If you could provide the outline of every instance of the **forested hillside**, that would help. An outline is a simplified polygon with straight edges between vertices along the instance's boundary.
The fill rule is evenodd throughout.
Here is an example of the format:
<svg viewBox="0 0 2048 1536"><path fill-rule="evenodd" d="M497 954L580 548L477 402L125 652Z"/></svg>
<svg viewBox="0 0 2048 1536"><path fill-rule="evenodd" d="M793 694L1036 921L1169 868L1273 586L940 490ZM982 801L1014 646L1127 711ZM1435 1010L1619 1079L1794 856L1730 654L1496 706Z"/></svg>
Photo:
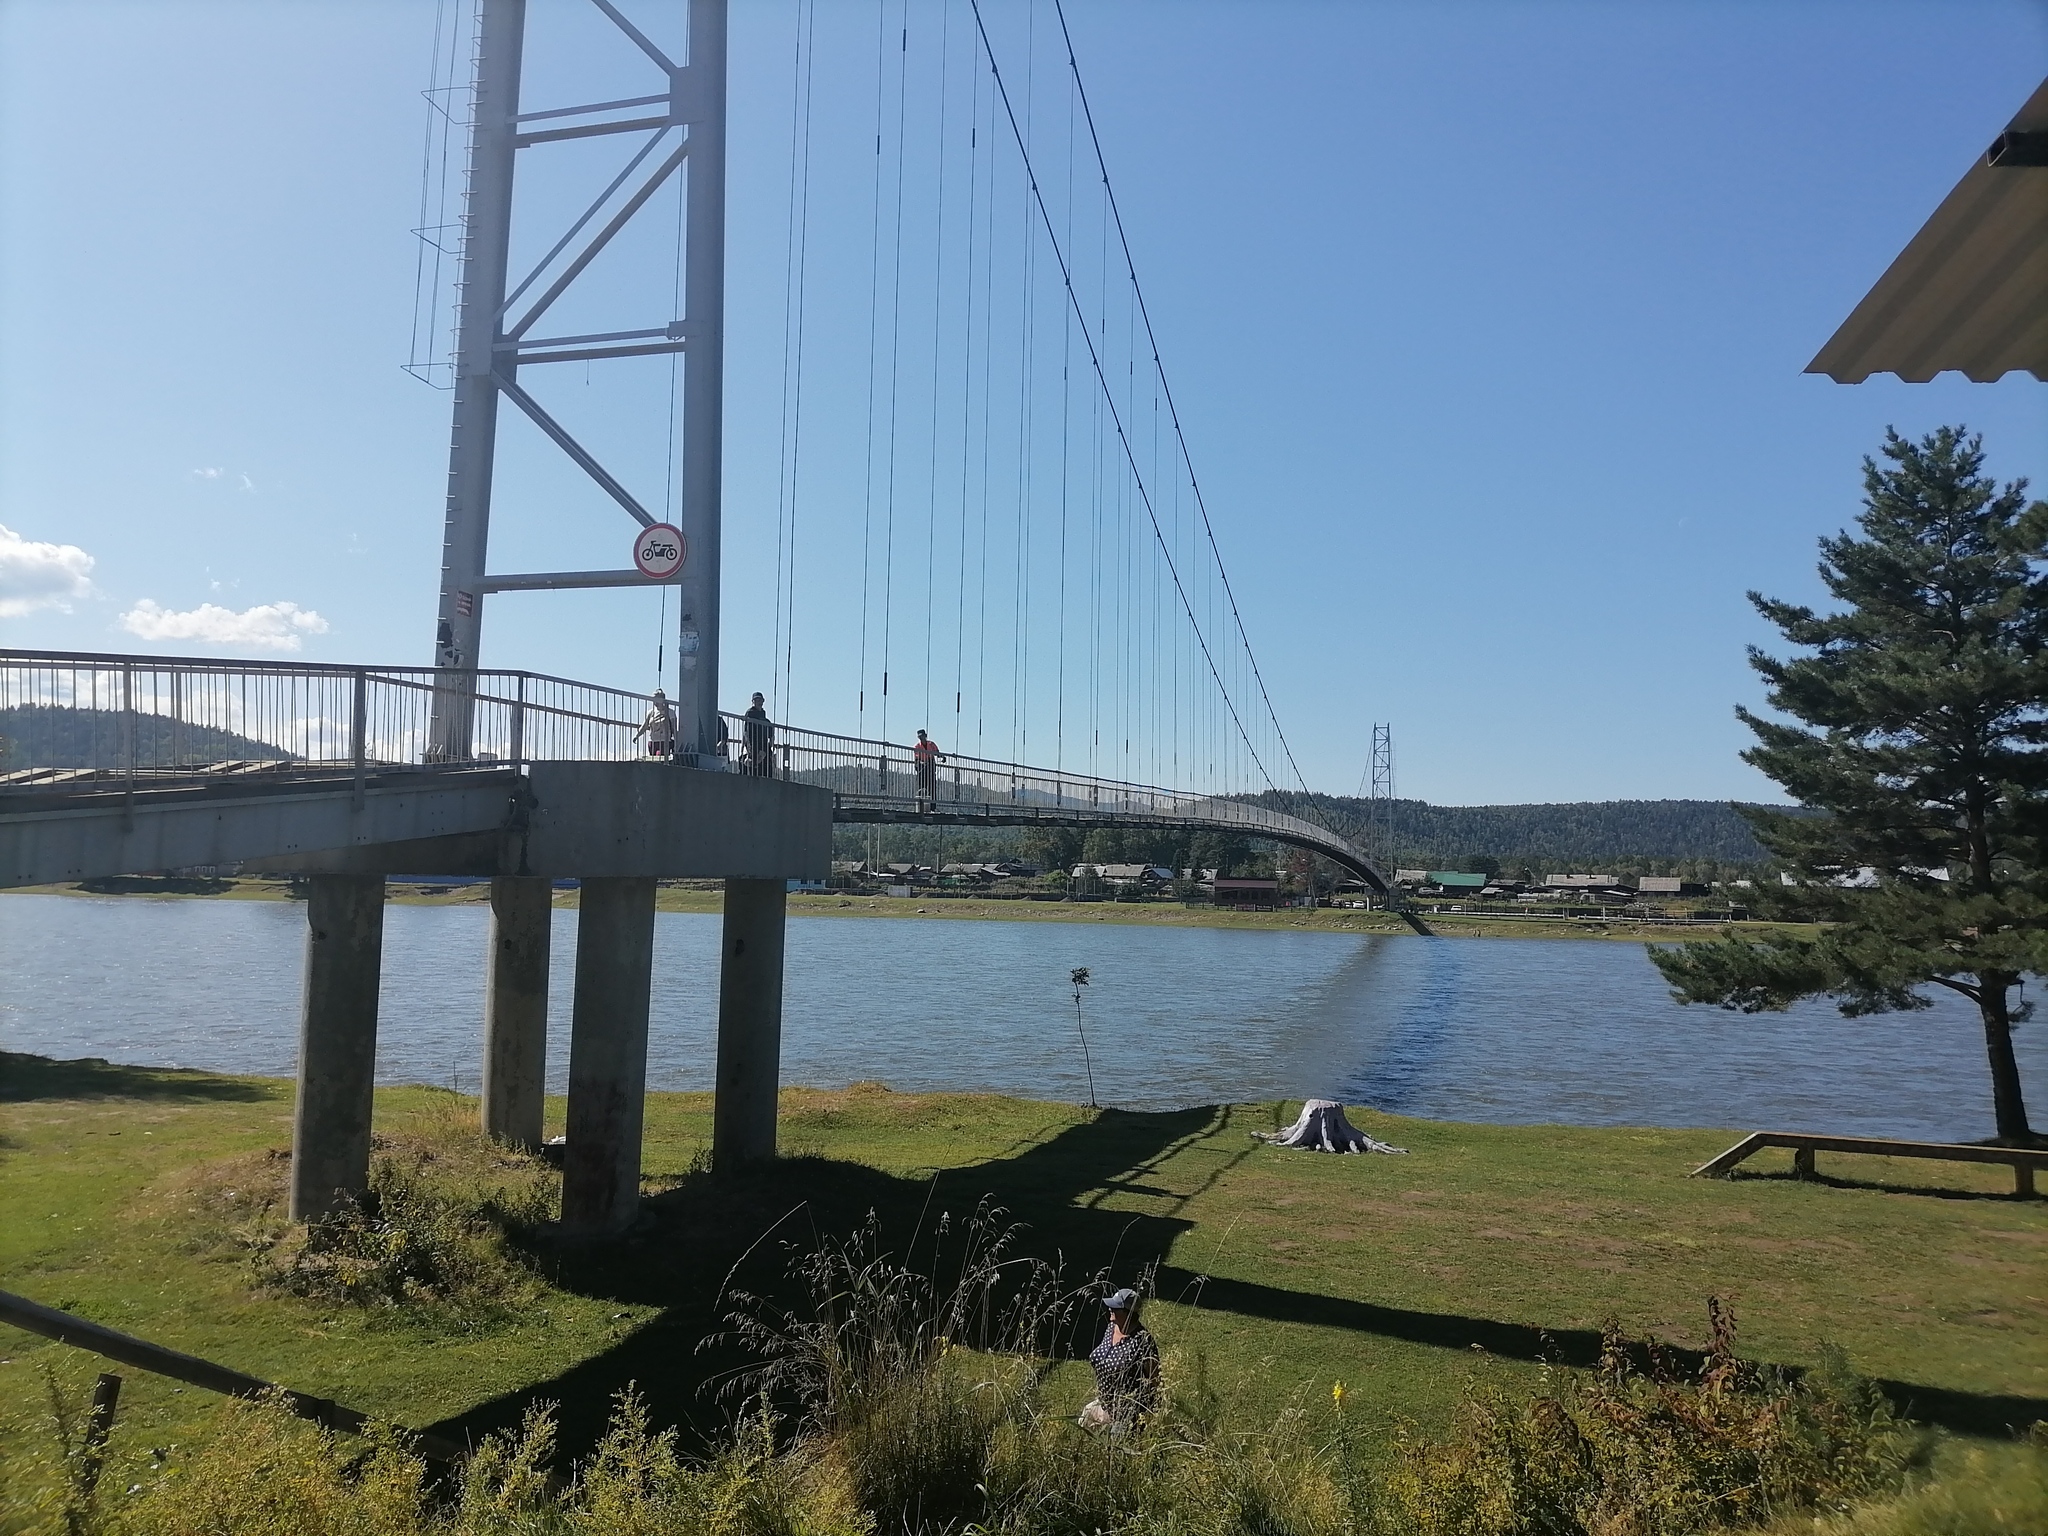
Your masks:
<svg viewBox="0 0 2048 1536"><path fill-rule="evenodd" d="M0 709L0 773L35 768L109 767L125 762L120 711L50 706L17 706ZM273 746L223 730L191 724L177 725L174 742L173 722L163 715L139 714L135 717L137 763L167 765L180 758L187 762L275 760L290 755Z"/></svg>
<svg viewBox="0 0 2048 1536"><path fill-rule="evenodd" d="M1504 868L1533 867L1540 873L1569 866L1624 866L1653 861L1754 865L1768 858L1731 802L1704 800L1636 800L1493 806L1435 806L1419 800L1396 800L1394 807L1394 849L1398 864L1449 869L1471 859L1495 860ZM1322 819L1359 839L1363 834L1368 804L1355 797L1316 796L1311 798ZM1273 803L1300 806L1300 797L1282 797Z"/></svg>
<svg viewBox="0 0 2048 1536"><path fill-rule="evenodd" d="M1713 880L1752 871L1768 858L1735 808L1727 802L1692 800L1612 801L1530 805L1455 807L1404 799L1395 803L1394 864L1434 869L1476 867L1537 875L1573 870L1628 874L1661 873ZM1242 870L1270 860L1243 839L1105 830L1084 834L1073 830L843 827L835 828L835 857L921 863L1018 858L1053 867L1080 861L1147 861L1178 868L1196 864ZM1263 803L1331 825L1367 846L1364 801L1350 797L1266 796Z"/></svg>

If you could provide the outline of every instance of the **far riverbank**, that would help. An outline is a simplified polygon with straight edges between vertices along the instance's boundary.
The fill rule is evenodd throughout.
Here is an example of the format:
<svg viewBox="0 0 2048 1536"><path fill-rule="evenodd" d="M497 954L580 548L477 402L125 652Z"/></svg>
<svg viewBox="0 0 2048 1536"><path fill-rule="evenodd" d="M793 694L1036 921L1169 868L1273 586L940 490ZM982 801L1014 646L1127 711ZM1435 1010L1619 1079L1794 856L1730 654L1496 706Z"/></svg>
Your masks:
<svg viewBox="0 0 2048 1536"><path fill-rule="evenodd" d="M1017 922L1102 923L1183 929L1310 931L1413 937L1413 931L1390 912L1339 907L1241 911L1168 902L1069 901L946 895L927 891L906 898L836 892L791 894L788 905L791 916ZM1424 920L1439 937L1670 942L1732 930L1760 934L1776 925L1748 922L1732 924L1494 916L1420 910ZM38 894L275 901L292 899L288 881L268 878L185 880L136 876L93 882L91 890L75 884L26 888ZM488 883L394 882L390 901L419 906L467 906L488 904ZM715 914L722 910L722 890L716 881L663 882L656 905L661 912ZM554 898L557 909L576 910L577 892L563 889Z"/></svg>

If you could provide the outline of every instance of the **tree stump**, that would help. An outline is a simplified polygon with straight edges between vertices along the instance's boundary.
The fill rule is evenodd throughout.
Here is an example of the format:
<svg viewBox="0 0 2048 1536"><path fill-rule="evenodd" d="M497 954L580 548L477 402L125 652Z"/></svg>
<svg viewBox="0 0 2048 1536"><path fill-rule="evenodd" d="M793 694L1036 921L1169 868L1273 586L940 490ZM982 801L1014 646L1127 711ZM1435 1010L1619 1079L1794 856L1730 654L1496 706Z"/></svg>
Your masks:
<svg viewBox="0 0 2048 1536"><path fill-rule="evenodd" d="M1341 1103L1326 1099L1310 1099L1305 1102L1298 1118L1287 1130L1275 1133L1252 1133L1272 1145L1302 1148L1318 1152L1404 1154L1407 1150L1379 1142L1365 1135L1350 1123Z"/></svg>

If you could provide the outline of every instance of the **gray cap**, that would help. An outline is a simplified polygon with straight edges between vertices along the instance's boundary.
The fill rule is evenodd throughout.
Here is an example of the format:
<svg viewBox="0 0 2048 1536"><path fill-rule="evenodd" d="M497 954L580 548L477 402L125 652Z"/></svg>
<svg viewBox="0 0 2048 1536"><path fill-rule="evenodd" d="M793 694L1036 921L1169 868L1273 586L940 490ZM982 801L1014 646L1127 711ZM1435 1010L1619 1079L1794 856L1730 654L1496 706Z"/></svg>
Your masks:
<svg viewBox="0 0 2048 1536"><path fill-rule="evenodd" d="M1103 1306L1112 1311L1129 1310L1137 1305L1139 1298L1138 1293L1130 1288L1122 1288L1103 1298Z"/></svg>

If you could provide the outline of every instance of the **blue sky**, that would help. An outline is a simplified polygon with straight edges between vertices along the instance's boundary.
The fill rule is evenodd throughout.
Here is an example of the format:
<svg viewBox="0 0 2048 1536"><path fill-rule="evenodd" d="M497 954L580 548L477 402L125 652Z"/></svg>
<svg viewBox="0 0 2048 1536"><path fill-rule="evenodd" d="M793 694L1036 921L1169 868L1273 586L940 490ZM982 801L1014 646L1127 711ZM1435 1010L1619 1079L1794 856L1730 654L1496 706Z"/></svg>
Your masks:
<svg viewBox="0 0 2048 1536"><path fill-rule="evenodd" d="M2048 483L2048 396L2036 382L1837 385L1799 371L2043 74L2048 14L2038 3L1238 4L1071 0L1075 41L1198 474L1278 716L1312 785L1352 790L1376 719L1393 722L1401 792L1445 803L1771 794L1741 762L1732 704L1756 699L1742 648L1769 641L1742 593L1815 597L1814 541L1855 516L1859 460L1883 435L1961 420L1985 432L1996 472ZM0 525L0 645L426 662L437 583L448 396L409 378L424 108L437 10L430 1L0 0ZM868 423L877 11L871 0L823 0L814 55L804 426L790 719L851 729L879 656L855 663L874 438ZM961 300L942 264L959 263L971 14L959 0L885 0L910 35L881 74L886 119L904 77L908 297L888 332L903 361L894 613L895 737L922 723L956 744L955 684L981 667L983 712L1010 711L1018 573L977 641L946 575L953 389L928 377ZM774 678L794 0L734 0L724 686L729 704ZM492 599L484 661L644 687L653 682L659 598L639 592ZM1037 759L1101 729L1110 684L1087 545L1076 537L1064 611L1047 565L1032 573L1026 724ZM533 441L507 435L493 566L622 565L624 516ZM613 380L548 379L566 417L655 500L665 472L666 364ZM535 0L527 104L645 91L633 57L568 0ZM1068 152L1049 4L986 0L1016 89L1035 35L1034 143L1043 170ZM577 323L658 323L672 250L656 227L620 247ZM531 240L600 162L595 154L522 173ZM954 246L930 255L936 169L949 154ZM634 12L674 36L679 7L644 0Z"/></svg>

